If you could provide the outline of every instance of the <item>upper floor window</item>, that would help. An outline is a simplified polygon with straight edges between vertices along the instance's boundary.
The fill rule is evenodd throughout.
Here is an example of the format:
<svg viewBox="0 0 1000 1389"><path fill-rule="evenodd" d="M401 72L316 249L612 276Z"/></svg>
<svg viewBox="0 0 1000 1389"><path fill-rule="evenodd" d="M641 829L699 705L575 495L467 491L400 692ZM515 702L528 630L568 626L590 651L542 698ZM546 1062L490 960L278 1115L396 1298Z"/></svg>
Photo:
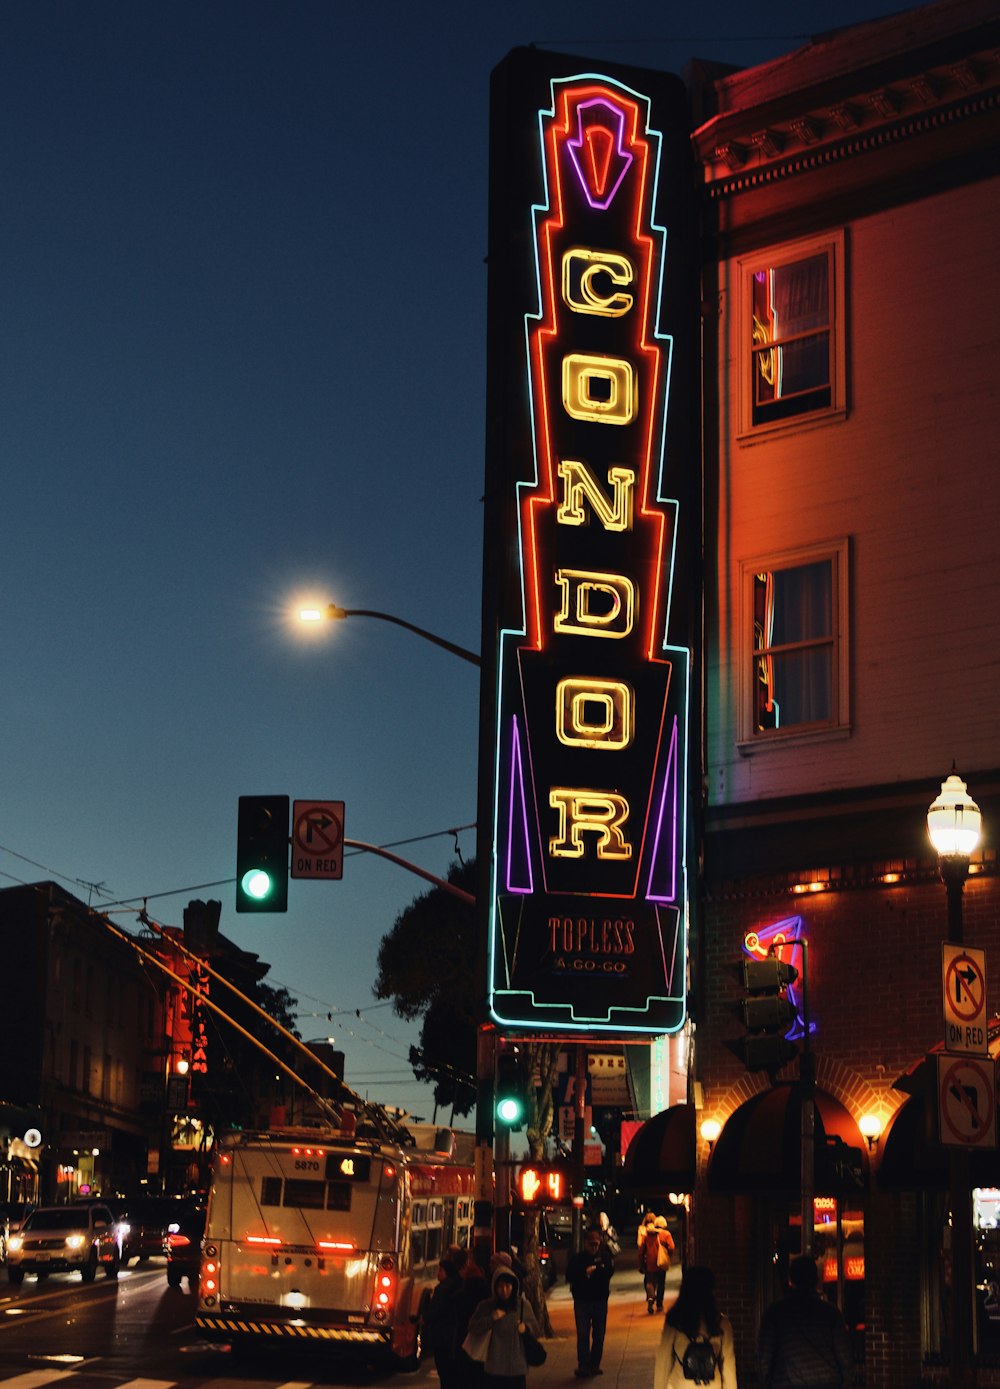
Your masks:
<svg viewBox="0 0 1000 1389"><path fill-rule="evenodd" d="M846 728L849 720L848 605L848 548L846 539L830 545L744 562L741 566L742 636L740 740L744 742Z"/></svg>
<svg viewBox="0 0 1000 1389"><path fill-rule="evenodd" d="M842 414L845 408L844 240L842 232L832 237L793 244L741 260L741 432L745 435L810 419Z"/></svg>

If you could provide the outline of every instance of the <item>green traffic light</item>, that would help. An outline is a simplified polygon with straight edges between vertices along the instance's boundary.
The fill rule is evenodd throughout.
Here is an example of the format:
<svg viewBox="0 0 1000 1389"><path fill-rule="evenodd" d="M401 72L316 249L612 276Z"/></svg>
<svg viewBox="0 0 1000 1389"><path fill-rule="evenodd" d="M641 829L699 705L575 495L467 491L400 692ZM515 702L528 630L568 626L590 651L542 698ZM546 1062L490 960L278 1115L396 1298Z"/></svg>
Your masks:
<svg viewBox="0 0 1000 1389"><path fill-rule="evenodd" d="M252 868L245 873L241 880L241 889L248 896L257 901L263 901L271 894L274 885L271 875L263 869L257 868Z"/></svg>
<svg viewBox="0 0 1000 1389"><path fill-rule="evenodd" d="M510 1096L504 1096L498 1100L496 1107L497 1116L504 1124L511 1125L518 1123L523 1117L524 1107L516 1097Z"/></svg>

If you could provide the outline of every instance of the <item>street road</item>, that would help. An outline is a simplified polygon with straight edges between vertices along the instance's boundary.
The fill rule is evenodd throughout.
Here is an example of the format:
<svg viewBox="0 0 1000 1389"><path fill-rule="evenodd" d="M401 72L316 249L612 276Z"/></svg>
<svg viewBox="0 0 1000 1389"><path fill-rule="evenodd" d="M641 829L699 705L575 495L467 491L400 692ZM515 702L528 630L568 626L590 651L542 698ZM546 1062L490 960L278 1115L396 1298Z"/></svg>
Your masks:
<svg viewBox="0 0 1000 1389"><path fill-rule="evenodd" d="M122 1270L117 1283L99 1275L94 1284L83 1284L76 1273L53 1273L41 1282L29 1274L19 1288L8 1283L0 1266L0 1389L172 1389L196 1389L201 1382L223 1389L243 1381L263 1389L307 1389L310 1384L348 1386L422 1386L430 1379L432 1362L426 1362L417 1375L406 1375L307 1352L286 1345L256 1347L247 1355L234 1354L229 1347L203 1340L194 1322L195 1299L185 1282L182 1289L168 1288L163 1259Z"/></svg>

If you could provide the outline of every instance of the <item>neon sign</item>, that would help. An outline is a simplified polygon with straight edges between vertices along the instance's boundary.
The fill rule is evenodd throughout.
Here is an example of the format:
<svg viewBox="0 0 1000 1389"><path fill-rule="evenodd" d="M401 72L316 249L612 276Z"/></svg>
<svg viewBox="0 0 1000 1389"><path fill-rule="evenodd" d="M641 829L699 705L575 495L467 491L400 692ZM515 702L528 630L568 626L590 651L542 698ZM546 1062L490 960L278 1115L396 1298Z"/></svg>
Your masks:
<svg viewBox="0 0 1000 1389"><path fill-rule="evenodd" d="M784 919L755 931L748 932L744 938L743 947L745 953L752 958L764 959L770 951L778 958L798 967L797 952L792 948L783 949L782 947L804 939L803 923L800 915ZM802 1011L802 993L800 985L796 982L787 986L787 996L794 1010L793 1022L785 1036L792 1041L800 1039L805 1035L805 1027ZM810 1018L810 1034L816 1031L816 1022Z"/></svg>
<svg viewBox="0 0 1000 1389"><path fill-rule="evenodd" d="M684 1019L687 898L686 837L689 647L677 640L671 605L681 506L664 451L673 342L660 326L667 232L656 220L663 166L663 130L653 127L654 100L614 77L589 75L547 78L547 97L537 112L536 153L542 172L542 198L531 207L534 295L523 306L528 448L505 459L508 558L519 577L516 597L498 623L490 931L490 1003L494 1018L503 1023L556 1032L662 1033L680 1028Z"/></svg>

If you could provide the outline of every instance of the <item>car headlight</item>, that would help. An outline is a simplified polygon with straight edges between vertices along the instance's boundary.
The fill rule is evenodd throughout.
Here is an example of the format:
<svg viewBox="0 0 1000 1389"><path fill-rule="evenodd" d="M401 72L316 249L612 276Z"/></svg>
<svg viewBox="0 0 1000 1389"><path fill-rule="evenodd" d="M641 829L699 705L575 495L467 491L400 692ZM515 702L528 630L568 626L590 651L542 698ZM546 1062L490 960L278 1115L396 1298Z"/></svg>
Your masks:
<svg viewBox="0 0 1000 1389"><path fill-rule="evenodd" d="M86 1237L81 1234L74 1234L66 1237L65 1241L67 1248L75 1250L81 1248L86 1242Z"/></svg>
<svg viewBox="0 0 1000 1389"><path fill-rule="evenodd" d="M121 1237L123 1238L130 1234L131 1230L131 1226L126 1222L123 1221L118 1223L118 1230Z"/></svg>
<svg viewBox="0 0 1000 1389"><path fill-rule="evenodd" d="M19 1252L23 1246L23 1238L19 1235L11 1235L8 1240L8 1252Z"/></svg>

